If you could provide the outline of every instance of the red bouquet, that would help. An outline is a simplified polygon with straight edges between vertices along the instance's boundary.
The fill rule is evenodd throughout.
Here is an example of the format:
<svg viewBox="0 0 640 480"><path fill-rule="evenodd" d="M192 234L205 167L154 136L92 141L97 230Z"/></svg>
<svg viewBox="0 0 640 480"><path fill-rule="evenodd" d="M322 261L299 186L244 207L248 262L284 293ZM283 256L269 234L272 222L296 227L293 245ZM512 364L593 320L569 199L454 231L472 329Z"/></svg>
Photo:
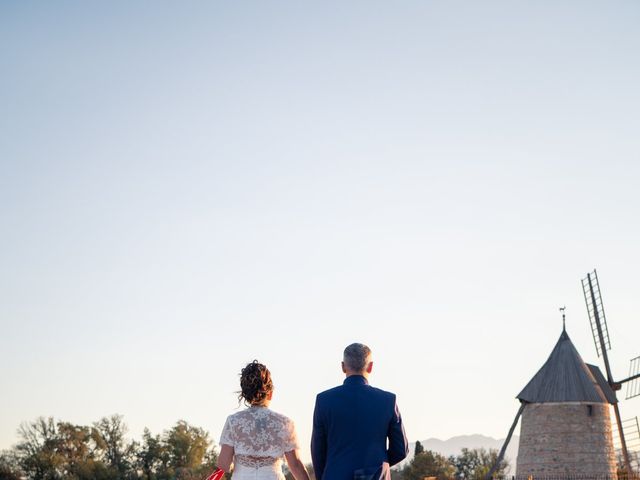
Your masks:
<svg viewBox="0 0 640 480"><path fill-rule="evenodd" d="M206 478L206 480L221 480L223 477L225 472L222 469L218 468L211 474L211 475Z"/></svg>

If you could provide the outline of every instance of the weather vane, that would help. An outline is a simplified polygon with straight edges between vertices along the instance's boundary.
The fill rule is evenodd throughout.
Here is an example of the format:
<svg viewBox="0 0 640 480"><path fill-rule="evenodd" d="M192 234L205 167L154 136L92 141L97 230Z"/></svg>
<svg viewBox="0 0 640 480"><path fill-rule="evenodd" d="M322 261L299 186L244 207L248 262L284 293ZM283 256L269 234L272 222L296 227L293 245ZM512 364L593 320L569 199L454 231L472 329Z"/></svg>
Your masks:
<svg viewBox="0 0 640 480"><path fill-rule="evenodd" d="M559 308L560 312L562 312L563 330L564 332L565 328L565 314L566 306L564 306Z"/></svg>

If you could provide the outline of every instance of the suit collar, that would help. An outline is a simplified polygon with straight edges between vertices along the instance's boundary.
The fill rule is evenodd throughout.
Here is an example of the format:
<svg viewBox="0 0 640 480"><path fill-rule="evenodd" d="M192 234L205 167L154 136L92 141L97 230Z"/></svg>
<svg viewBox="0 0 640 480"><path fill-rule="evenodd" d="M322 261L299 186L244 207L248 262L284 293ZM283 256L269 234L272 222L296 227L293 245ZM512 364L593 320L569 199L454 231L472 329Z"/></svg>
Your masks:
<svg viewBox="0 0 640 480"><path fill-rule="evenodd" d="M360 375L352 375L347 377L346 377L343 383L343 385L368 385L368 381L367 380L364 376Z"/></svg>

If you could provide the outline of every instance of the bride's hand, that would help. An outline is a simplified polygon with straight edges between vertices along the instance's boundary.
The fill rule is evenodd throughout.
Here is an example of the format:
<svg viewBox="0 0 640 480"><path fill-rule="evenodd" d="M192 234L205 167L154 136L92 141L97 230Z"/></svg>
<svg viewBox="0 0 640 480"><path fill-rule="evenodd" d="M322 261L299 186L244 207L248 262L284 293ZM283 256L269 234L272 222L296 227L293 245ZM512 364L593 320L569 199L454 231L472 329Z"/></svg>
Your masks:
<svg viewBox="0 0 640 480"><path fill-rule="evenodd" d="M300 458L298 450L292 450L285 453L285 457L287 462L288 467L296 480L309 480L309 476L306 468Z"/></svg>
<svg viewBox="0 0 640 480"><path fill-rule="evenodd" d="M234 448L226 444L222 444L221 447L220 453L217 460L217 467L228 473L231 469L231 465L233 461L234 452Z"/></svg>

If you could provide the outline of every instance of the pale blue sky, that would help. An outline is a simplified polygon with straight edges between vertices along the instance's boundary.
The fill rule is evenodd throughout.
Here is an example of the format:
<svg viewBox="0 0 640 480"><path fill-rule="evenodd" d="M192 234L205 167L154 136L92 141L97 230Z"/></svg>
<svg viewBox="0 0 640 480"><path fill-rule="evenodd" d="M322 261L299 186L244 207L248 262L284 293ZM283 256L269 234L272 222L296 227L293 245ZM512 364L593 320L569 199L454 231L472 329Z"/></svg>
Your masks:
<svg viewBox="0 0 640 480"><path fill-rule="evenodd" d="M372 383L397 392L411 440L471 433L504 436L518 407L515 396L548 356L561 330L558 307L567 304L569 334L586 360L596 362L579 281L593 266L599 269L612 340L614 373L623 377L631 357L640 355L638 308L640 141L640 6L635 2L361 2L7 2L0 3L0 325L0 449L15 443L18 424L44 414L83 424L113 413L123 413L134 437L146 426L159 433L181 418L207 429L216 440L227 414L234 412L237 374L243 363L258 357L272 368L277 389L273 408L294 418L306 446L315 393L341 382L339 364L342 348L354 340L371 344L377 361ZM622 404L624 417L640 414L640 399Z"/></svg>

